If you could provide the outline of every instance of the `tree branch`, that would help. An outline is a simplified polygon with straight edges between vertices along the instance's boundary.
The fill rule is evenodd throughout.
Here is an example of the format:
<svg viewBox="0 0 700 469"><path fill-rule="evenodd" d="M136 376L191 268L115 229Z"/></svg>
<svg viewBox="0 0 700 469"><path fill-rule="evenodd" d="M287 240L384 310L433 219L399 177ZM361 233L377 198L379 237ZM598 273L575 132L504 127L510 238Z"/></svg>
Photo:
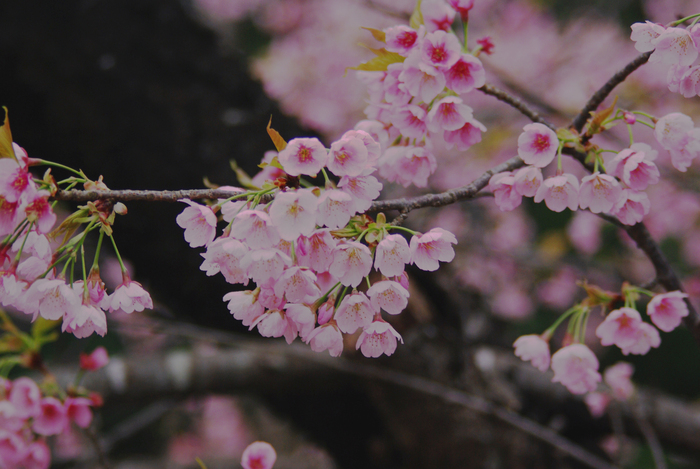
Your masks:
<svg viewBox="0 0 700 469"><path fill-rule="evenodd" d="M584 107L570 125L580 133L590 116L590 112L595 111L599 105L603 102L616 86L623 82L627 77L637 69L648 61L652 51L641 54L629 63L621 70L611 77L599 90L594 93Z"/></svg>

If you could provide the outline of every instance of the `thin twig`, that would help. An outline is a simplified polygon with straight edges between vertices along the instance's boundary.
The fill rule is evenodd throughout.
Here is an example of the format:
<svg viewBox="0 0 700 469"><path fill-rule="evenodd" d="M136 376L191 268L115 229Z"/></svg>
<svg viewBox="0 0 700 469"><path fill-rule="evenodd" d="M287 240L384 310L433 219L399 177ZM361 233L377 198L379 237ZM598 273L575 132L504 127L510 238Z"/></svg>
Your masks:
<svg viewBox="0 0 700 469"><path fill-rule="evenodd" d="M499 100L508 104L519 111L534 122L543 124L555 130L554 126L539 115L536 111L532 109L518 98L504 91L499 89L493 85L485 84L478 90L486 94L493 96Z"/></svg>
<svg viewBox="0 0 700 469"><path fill-rule="evenodd" d="M73 190L67 191L59 190L53 197L54 200L58 200L74 202L78 203L99 200L123 201L176 202L182 199L198 200L205 199L225 199L233 196L237 192L245 192L245 189L240 189L236 188L231 190L213 189L199 189L168 191L146 190L121 190L91 191Z"/></svg>

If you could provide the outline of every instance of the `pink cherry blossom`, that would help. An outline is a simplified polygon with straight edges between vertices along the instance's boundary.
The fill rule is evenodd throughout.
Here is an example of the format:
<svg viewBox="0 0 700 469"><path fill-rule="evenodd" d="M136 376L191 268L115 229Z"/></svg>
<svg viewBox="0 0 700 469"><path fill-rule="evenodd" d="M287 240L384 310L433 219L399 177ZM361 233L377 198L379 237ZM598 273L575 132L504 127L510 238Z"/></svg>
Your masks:
<svg viewBox="0 0 700 469"><path fill-rule="evenodd" d="M261 169L252 179L252 183L257 187L261 187L267 181L274 181L274 180L285 176L285 171L275 166L270 164L275 157L278 156L278 152L270 150L265 152L261 161L261 163L269 163ZM222 206L222 213L226 221L231 221L226 219L226 212ZM246 204L246 201L238 201L238 203ZM227 204L233 204L237 202L227 202ZM230 208L233 208L233 205L229 205Z"/></svg>
<svg viewBox="0 0 700 469"><path fill-rule="evenodd" d="M23 460L27 452L27 447L23 439L14 432L9 431L5 429L0 429L0 464L9 469L13 469L18 467L19 463L24 463ZM48 469L49 464L46 464L46 469Z"/></svg>
<svg viewBox="0 0 700 469"><path fill-rule="evenodd" d="M257 284L261 284L271 279L277 280L287 266L291 265L292 261L290 257L278 250L274 249L262 249L260 250L250 251L241 261L241 268L245 270L248 276L252 278Z"/></svg>
<svg viewBox="0 0 700 469"><path fill-rule="evenodd" d="M153 302L147 291L142 287L140 283L131 280L127 272L123 272L123 283L117 287L111 297L109 309L111 311L120 310L128 314L135 311L139 312L144 310L153 308Z"/></svg>
<svg viewBox="0 0 700 469"><path fill-rule="evenodd" d="M654 51L649 59L649 63L659 62L666 65L690 65L695 61L698 56L698 51L689 31L683 28L671 27L661 32L658 37L651 40L651 43L654 47Z"/></svg>
<svg viewBox="0 0 700 469"><path fill-rule="evenodd" d="M459 13L462 20L464 22L468 21L469 12L474 6L474 0L448 0L448 4L458 13Z"/></svg>
<svg viewBox="0 0 700 469"><path fill-rule="evenodd" d="M352 241L342 243L338 245L334 254L334 260L330 267L330 273L339 278L343 285L348 286L357 287L365 276L370 273L372 266L372 256L368 247L363 244Z"/></svg>
<svg viewBox="0 0 700 469"><path fill-rule="evenodd" d="M677 72L684 71L678 80L678 89L674 90L687 98L690 98L696 96L700 90L700 66L697 66L685 69L681 66L676 69Z"/></svg>
<svg viewBox="0 0 700 469"><path fill-rule="evenodd" d="M328 229L314 231L310 237L300 236L295 245L295 251L298 265L309 267L317 272L324 272L328 271L332 263L337 240L331 235Z"/></svg>
<svg viewBox="0 0 700 469"><path fill-rule="evenodd" d="M495 201L496 204L501 211L509 211L513 210L521 204L522 200L522 196L516 189L515 182L515 178L512 172L508 171L493 175L489 181L489 188L494 195Z"/></svg>
<svg viewBox="0 0 700 469"><path fill-rule="evenodd" d="M272 220L277 227L285 227L280 232L281 238L290 241L297 239L302 234L306 236L310 235L313 231L316 225L318 203L318 199L310 189L300 189L295 191L289 191L276 194L275 198L270 207L270 216Z"/></svg>
<svg viewBox="0 0 700 469"><path fill-rule="evenodd" d="M446 86L453 91L459 94L467 93L477 88L479 88L485 84L485 73L483 65L479 59L470 54L462 54L459 59L445 74Z"/></svg>
<svg viewBox="0 0 700 469"><path fill-rule="evenodd" d="M432 32L440 30L445 31L449 31L456 13L453 9L442 0L423 0L420 5L420 9L427 31Z"/></svg>
<svg viewBox="0 0 700 469"><path fill-rule="evenodd" d="M629 189L623 189L621 195L611 212L614 215L624 224L629 225L633 225L641 221L649 212L651 205L647 194L643 192L639 192Z"/></svg>
<svg viewBox="0 0 700 469"><path fill-rule="evenodd" d="M355 292L344 297L337 309L334 317L338 327L342 332L350 334L354 333L357 329L369 325L372 321L374 316L378 310L370 301L364 293L360 292Z"/></svg>
<svg viewBox="0 0 700 469"><path fill-rule="evenodd" d="M184 236L186 240L192 248L204 246L208 245L215 238L217 220L216 216L210 208L204 205L201 205L187 199L178 200L189 205L184 211L177 216L176 220L178 225L185 230Z"/></svg>
<svg viewBox="0 0 700 469"><path fill-rule="evenodd" d="M410 146L406 147L391 147L380 160L380 175L386 178L390 181L400 183L403 187L407 187L412 184L418 187L426 187L427 185L429 176L434 173L437 167L437 163L434 155L423 146ZM392 151L395 148L398 150Z"/></svg>
<svg viewBox="0 0 700 469"><path fill-rule="evenodd" d="M553 382L559 382L565 386L568 390L574 394L583 394L594 391L602 378L598 372L599 363L594 353L587 346L577 343L559 349L551 358L551 367L554 372Z"/></svg>
<svg viewBox="0 0 700 469"><path fill-rule="evenodd" d="M17 202L24 196L36 191L36 188L26 167L19 164L13 158L2 158L0 161L0 194L9 202Z"/></svg>
<svg viewBox="0 0 700 469"><path fill-rule="evenodd" d="M426 34L420 46L421 58L424 63L429 64L437 68L449 69L459 60L461 47L457 37L453 34L440 30Z"/></svg>
<svg viewBox="0 0 700 469"><path fill-rule="evenodd" d="M33 431L41 435L54 435L62 432L68 424L68 420L65 407L59 400L53 397L46 397L41 400L40 413L34 418L32 426Z"/></svg>
<svg viewBox="0 0 700 469"><path fill-rule="evenodd" d="M81 303L81 299L69 285L62 279L55 279L43 278L37 280L31 285L26 294L26 298L34 298L38 313L45 319L54 320L60 319L67 314L71 314L74 310L78 309Z"/></svg>
<svg viewBox="0 0 700 469"><path fill-rule="evenodd" d="M80 353L80 368L87 371L94 371L98 370L107 365L109 361L109 357L107 351L104 347L101 346L96 348L90 354Z"/></svg>
<svg viewBox="0 0 700 469"><path fill-rule="evenodd" d="M11 389L8 398L9 402L14 406L16 416L23 419L34 417L41 412L41 392L38 386L32 379L25 377L21 377L13 381Z"/></svg>
<svg viewBox="0 0 700 469"><path fill-rule="evenodd" d="M422 62L419 54L411 54L403 64L403 70L398 77L399 81L403 83L406 89L411 95L419 99L425 103L429 103L440 93L444 90L446 83L446 78L444 73L436 68ZM396 119L392 118L392 124Z"/></svg>
<svg viewBox="0 0 700 469"><path fill-rule="evenodd" d="M361 174L368 163L369 158L367 148L362 140L354 136L348 136L336 141L331 144L327 166L329 170L338 176L357 176Z"/></svg>
<svg viewBox="0 0 700 469"><path fill-rule="evenodd" d="M284 271L277 280L274 287L275 295L281 298L284 296L290 303L312 302L322 295L316 283L316 276L312 271L305 267L292 266Z"/></svg>
<svg viewBox="0 0 700 469"><path fill-rule="evenodd" d="M4 236L8 234L12 233L22 219L23 215L22 211L18 210L19 206L19 202L8 202L3 195L0 195L0 236Z"/></svg>
<svg viewBox="0 0 700 469"><path fill-rule="evenodd" d="M244 326L249 326L265 312L264 307L258 300L258 294L254 291L238 291L225 294L222 300L228 302L228 308L235 319L240 320Z"/></svg>
<svg viewBox="0 0 700 469"><path fill-rule="evenodd" d="M634 386L631 381L631 377L634 371L634 367L630 364L625 362L619 362L607 368L603 374L603 380L611 389L616 400L624 401L630 398L634 391Z"/></svg>
<svg viewBox="0 0 700 469"><path fill-rule="evenodd" d="M548 208L555 212L561 212L567 207L573 211L577 210L579 203L579 183L576 177L569 173L565 173L561 175L548 178L541 184L534 197L534 201L538 203L544 200Z"/></svg>
<svg viewBox="0 0 700 469"><path fill-rule="evenodd" d="M30 222L34 222L38 233L44 234L50 232L57 218L51 207L51 205L48 200L49 192L45 190L40 190L29 195L24 206L25 215Z"/></svg>
<svg viewBox="0 0 700 469"><path fill-rule="evenodd" d="M656 165L648 159L645 151L635 151L632 147L619 152L606 167L609 173L623 181L628 187L634 190L639 191L645 190L651 184L657 184L660 174Z"/></svg>
<svg viewBox="0 0 700 469"><path fill-rule="evenodd" d="M399 275L404 271L406 264L410 262L411 258L411 252L405 237L395 234L385 236L378 244L375 251L375 260L374 267L387 277Z"/></svg>
<svg viewBox="0 0 700 469"><path fill-rule="evenodd" d="M694 124L692 119L686 115L677 112L665 115L656 122L655 129L655 138L664 148L669 150L673 149L677 150L683 147L687 132L694 128Z"/></svg>
<svg viewBox="0 0 700 469"><path fill-rule="evenodd" d="M615 178L607 174L602 174L598 171L588 176L582 178L579 190L579 206L583 209L587 208L594 213L609 212L620 198L622 189Z"/></svg>
<svg viewBox="0 0 700 469"><path fill-rule="evenodd" d="M272 469L277 457L275 450L269 443L261 441L257 441L250 444L244 451L242 456L241 463L244 469Z"/></svg>
<svg viewBox="0 0 700 469"><path fill-rule="evenodd" d="M422 139L427 134L427 114L424 108L417 105L411 104L396 109L392 115L391 122L401 133L404 137L408 137L414 139Z"/></svg>
<svg viewBox="0 0 700 469"><path fill-rule="evenodd" d="M463 151L475 144L481 142L481 133L487 130L485 126L475 119L471 119L460 129L453 131L445 131L443 135L445 146L449 149L453 148L456 144L458 150Z"/></svg>
<svg viewBox="0 0 700 469"><path fill-rule="evenodd" d="M329 322L316 328L306 337L305 342L309 344L311 349L316 352L321 352L327 349L332 357L337 357L341 355L343 348L343 340L342 335L334 320Z"/></svg>
<svg viewBox="0 0 700 469"><path fill-rule="evenodd" d="M87 428L91 423L93 416L91 408L93 402L89 399L80 397L67 397L64 403L66 411L66 415L69 420L74 422L81 428Z"/></svg>
<svg viewBox="0 0 700 469"><path fill-rule="evenodd" d="M367 295L370 299L373 306L377 311L381 308L388 313L394 315L401 313L406 307L408 303L409 293L407 289L399 283L391 280L385 280L374 283L367 291Z"/></svg>
<svg viewBox="0 0 700 469"><path fill-rule="evenodd" d="M624 307L613 311L607 315L604 321L600 324L596 330L596 334L601 340L602 345L607 346L612 345L616 345L622 349L632 346L639 340L639 329L642 323L641 317L638 311L632 308Z"/></svg>
<svg viewBox="0 0 700 469"><path fill-rule="evenodd" d="M410 246L412 257L412 263L422 270L429 271L434 271L438 269L439 265L438 261L449 262L454 258L455 254L452 244L457 244L457 239L453 234L441 228L434 228L422 235L416 235L411 238Z"/></svg>
<svg viewBox="0 0 700 469"><path fill-rule="evenodd" d="M639 327L639 334L637 340L637 342L630 346L621 350L624 355L633 354L643 355L649 352L652 347L656 348L660 345L661 339L658 330L650 324L643 322Z"/></svg>
<svg viewBox="0 0 700 469"><path fill-rule="evenodd" d="M383 354L389 356L393 354L397 346L397 340L403 342L401 335L389 324L382 320L376 320L363 328L363 330L358 339L356 345L356 349L360 349L363 355L368 358L376 358Z"/></svg>
<svg viewBox="0 0 700 469"><path fill-rule="evenodd" d="M354 213L360 213L365 212L371 205L372 201L378 197L383 186L374 176L368 175L364 175L356 177L350 177L346 176L342 177L338 184L339 188L348 193L353 197L354 205Z"/></svg>
<svg viewBox="0 0 700 469"><path fill-rule="evenodd" d="M665 28L660 25L647 21L644 23L634 23L631 27L632 31L631 38L635 43L635 48L640 52L647 52L655 49L653 42L659 35L665 31Z"/></svg>
<svg viewBox="0 0 700 469"><path fill-rule="evenodd" d="M674 291L666 293L655 295L647 306L647 314L655 325L661 330L665 332L670 332L680 325L682 318L688 316L689 313L688 308L684 300L688 295L679 291Z"/></svg>
<svg viewBox="0 0 700 469"><path fill-rule="evenodd" d="M530 361L534 367L543 372L549 368L550 362L550 353L548 341L545 340L539 335L532 334L521 336L514 342L515 351L515 355L526 361Z"/></svg>
<svg viewBox="0 0 700 469"><path fill-rule="evenodd" d="M246 285L249 279L245 269L241 265L241 261L250 251L246 245L239 241L230 237L219 237L207 246L207 252L200 254L204 259L199 269L205 272L207 276L212 276L219 272L223 275L227 282L233 284L239 283Z"/></svg>
<svg viewBox="0 0 700 469"><path fill-rule="evenodd" d="M443 130L455 131L463 127L468 121L472 119L472 108L463 103L461 98L454 96L447 96L434 103L431 110L427 115L427 125L429 130L433 132L439 132Z"/></svg>
<svg viewBox="0 0 700 469"><path fill-rule="evenodd" d="M80 307L68 314L64 315L62 326L62 332L68 332L73 334L78 338L85 338L95 333L103 337L107 331L107 322L105 312L100 308L95 305L83 302Z"/></svg>
<svg viewBox="0 0 700 469"><path fill-rule="evenodd" d="M284 305L286 319L293 323L298 331L301 340L305 340L308 335L313 331L316 325L316 316L310 308L303 304L288 303Z"/></svg>
<svg viewBox="0 0 700 469"><path fill-rule="evenodd" d="M253 249L264 249L269 248L278 243L280 239L280 235L269 214L259 210L244 210L234 217L232 225L230 235L235 238L246 242L247 246Z"/></svg>
<svg viewBox="0 0 700 469"><path fill-rule="evenodd" d="M543 177L540 168L533 166L526 166L521 168L516 172L514 177L515 181L514 186L516 191L524 196L531 197L535 196L536 193L543 181Z"/></svg>
<svg viewBox="0 0 700 469"><path fill-rule="evenodd" d="M281 165L288 174L294 176L305 175L314 176L326 165L328 158L328 153L323 144L317 138L296 138L291 140L283 150L279 152L278 158Z"/></svg>
<svg viewBox="0 0 700 469"><path fill-rule="evenodd" d="M519 135L518 142L518 154L523 160L527 164L542 168L551 163L557 153L559 142L556 133L544 124L536 123L524 125L524 132Z"/></svg>
<svg viewBox="0 0 700 469"><path fill-rule="evenodd" d="M316 224L320 226L326 226L329 228L335 229L344 227L355 213L355 202L352 196L346 192L338 189L324 190L318 200L318 208Z"/></svg>
<svg viewBox="0 0 700 469"><path fill-rule="evenodd" d="M584 402L588 408L590 413L592 417L599 418L603 416L612 398L607 393L597 392L589 392L584 398Z"/></svg>
<svg viewBox="0 0 700 469"><path fill-rule="evenodd" d="M296 325L293 321L289 321L283 311L279 310L269 310L255 320L248 329L252 329L257 326L260 335L264 337L271 337L275 338L284 336L287 343L290 345L297 336L298 332Z"/></svg>
<svg viewBox="0 0 700 469"><path fill-rule="evenodd" d="M25 450L21 463L21 467L25 469L48 469L51 463L51 455L48 445L42 440L37 440L28 445Z"/></svg>
<svg viewBox="0 0 700 469"><path fill-rule="evenodd" d="M400 54L405 57L409 54L418 43L418 32L415 30L404 25L400 25L385 29L386 49L391 52L395 52Z"/></svg>

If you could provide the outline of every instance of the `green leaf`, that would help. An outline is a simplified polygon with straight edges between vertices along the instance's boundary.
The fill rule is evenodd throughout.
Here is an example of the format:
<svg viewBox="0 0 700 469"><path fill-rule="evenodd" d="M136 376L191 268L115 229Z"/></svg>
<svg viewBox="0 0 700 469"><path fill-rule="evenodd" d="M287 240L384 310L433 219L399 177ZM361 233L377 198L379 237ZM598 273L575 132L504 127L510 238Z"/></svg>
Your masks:
<svg viewBox="0 0 700 469"><path fill-rule="evenodd" d="M32 324L31 331L31 336L36 340L45 339L43 338L49 337L54 328L55 328L62 322L59 320L49 320L39 316L36 321Z"/></svg>
<svg viewBox="0 0 700 469"><path fill-rule="evenodd" d="M282 151L286 147L287 143L286 142L277 131L271 128L271 121L272 117L271 116L269 122L267 126L267 132L274 144L278 152Z"/></svg>
<svg viewBox="0 0 700 469"><path fill-rule="evenodd" d="M421 0L418 0L410 18L409 24L412 28L417 30L420 26L424 24L424 21L421 10Z"/></svg>
<svg viewBox="0 0 700 469"><path fill-rule="evenodd" d="M384 43L386 42L386 36L384 32L380 30L373 28L366 27L362 27L362 29L364 29L370 32L376 40L377 40Z"/></svg>
<svg viewBox="0 0 700 469"><path fill-rule="evenodd" d="M346 74L348 70L375 71L386 71L388 66L393 63L398 63L403 62L405 58L394 52L388 52L385 48L377 49L365 46L366 47L375 53L376 57L367 62L361 64L356 67L350 67L346 68Z"/></svg>

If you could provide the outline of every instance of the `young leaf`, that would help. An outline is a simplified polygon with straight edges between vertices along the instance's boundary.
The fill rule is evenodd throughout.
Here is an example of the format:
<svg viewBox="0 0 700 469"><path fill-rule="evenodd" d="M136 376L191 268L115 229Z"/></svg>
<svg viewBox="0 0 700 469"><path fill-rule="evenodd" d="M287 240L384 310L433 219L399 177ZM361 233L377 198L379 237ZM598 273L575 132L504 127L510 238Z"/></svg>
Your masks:
<svg viewBox="0 0 700 469"><path fill-rule="evenodd" d="M386 71L388 66L393 63L403 62L406 59L397 53L388 51L384 48L376 49L365 46L366 47L376 54L376 57L367 62L361 64L356 67L350 67L346 68L346 73L349 69L353 70L370 71Z"/></svg>
<svg viewBox="0 0 700 469"><path fill-rule="evenodd" d="M9 117L9 113L7 108L3 106L6 115L2 126L0 126L0 158L12 158L17 160L13 147L12 143L13 141L10 128Z"/></svg>
<svg viewBox="0 0 700 469"><path fill-rule="evenodd" d="M272 117L270 117L270 120L267 126L267 132L274 144L278 152L283 150L287 144L286 142L277 131L271 128L271 121Z"/></svg>
<svg viewBox="0 0 700 469"><path fill-rule="evenodd" d="M362 29L364 29L368 31L372 34L375 39L383 43L387 42L386 41L386 36L384 32L380 30L373 28L366 27L362 27Z"/></svg>

